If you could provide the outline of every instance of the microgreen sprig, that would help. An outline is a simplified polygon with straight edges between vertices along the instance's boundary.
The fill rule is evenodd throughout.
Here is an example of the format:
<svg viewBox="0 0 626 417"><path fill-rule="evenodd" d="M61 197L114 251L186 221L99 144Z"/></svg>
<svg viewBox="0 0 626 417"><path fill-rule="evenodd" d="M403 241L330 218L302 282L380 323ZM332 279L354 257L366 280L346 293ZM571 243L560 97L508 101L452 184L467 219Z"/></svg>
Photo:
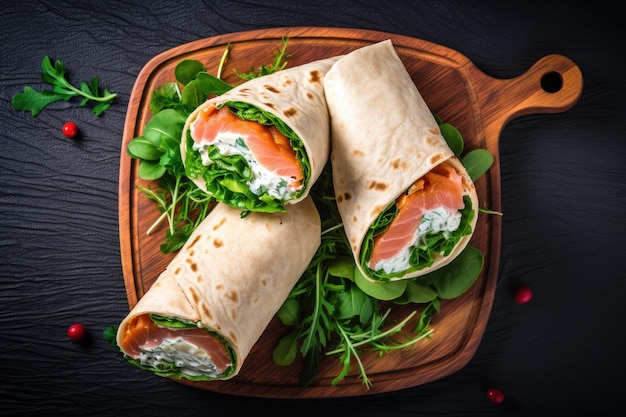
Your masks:
<svg viewBox="0 0 626 417"><path fill-rule="evenodd" d="M244 73L234 72L238 77L245 80L249 80L273 73L284 69L288 63L285 59L289 58L289 56L286 52L287 48L288 38L284 37L281 40L281 45L274 53L274 60L272 64L268 65L263 65L256 68L251 68L248 72Z"/></svg>

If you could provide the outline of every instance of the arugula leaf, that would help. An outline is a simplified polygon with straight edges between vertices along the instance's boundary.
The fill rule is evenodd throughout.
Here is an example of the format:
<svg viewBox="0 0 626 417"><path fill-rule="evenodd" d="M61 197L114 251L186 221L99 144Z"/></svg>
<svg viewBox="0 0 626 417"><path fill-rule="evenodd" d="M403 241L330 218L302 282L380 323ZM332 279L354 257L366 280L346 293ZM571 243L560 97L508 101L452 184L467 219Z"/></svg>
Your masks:
<svg viewBox="0 0 626 417"><path fill-rule="evenodd" d="M85 82L80 82L80 88L75 87L67 80L65 67L63 61L57 60L53 64L49 56L44 56L41 66L43 73L40 75L43 81L52 85L52 90L44 90L40 92L35 90L31 86L26 86L23 92L15 95L12 100L12 106L19 111L30 111L33 116L37 116L45 107L54 102L63 100L67 101L75 97L82 98L80 102L80 106L84 106L91 102L95 104L91 112L97 116L102 115L110 106L117 95L105 88L101 91L98 77L94 77L89 83Z"/></svg>

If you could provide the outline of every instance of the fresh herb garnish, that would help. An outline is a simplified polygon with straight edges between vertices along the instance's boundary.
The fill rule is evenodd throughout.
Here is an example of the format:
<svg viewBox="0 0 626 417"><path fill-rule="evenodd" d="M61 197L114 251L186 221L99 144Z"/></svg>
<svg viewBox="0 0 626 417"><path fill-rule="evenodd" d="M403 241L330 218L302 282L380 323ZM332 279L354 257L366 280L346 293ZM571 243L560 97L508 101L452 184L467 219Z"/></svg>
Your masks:
<svg viewBox="0 0 626 417"><path fill-rule="evenodd" d="M99 116L103 114L110 106L117 95L105 88L101 91L98 77L94 77L89 83L85 82L80 82L80 88L76 87L69 82L66 77L66 72L63 61L57 60L53 64L49 56L44 56L41 66L43 72L41 75L42 80L52 85L52 90L37 91L30 86L26 86L23 92L15 95L12 100L12 104L15 109L21 111L30 111L33 116L37 116L46 106L54 102L61 101L68 101L72 98L76 97L81 98L80 106L84 106L91 102L95 103L92 111L94 115Z"/></svg>

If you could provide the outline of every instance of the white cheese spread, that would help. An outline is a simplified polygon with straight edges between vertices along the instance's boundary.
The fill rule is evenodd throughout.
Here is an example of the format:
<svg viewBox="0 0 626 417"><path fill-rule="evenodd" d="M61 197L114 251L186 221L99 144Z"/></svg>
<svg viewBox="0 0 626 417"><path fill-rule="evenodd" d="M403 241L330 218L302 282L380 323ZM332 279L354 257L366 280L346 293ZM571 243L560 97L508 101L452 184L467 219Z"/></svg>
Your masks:
<svg viewBox="0 0 626 417"><path fill-rule="evenodd" d="M160 345L152 348L144 348L140 354L138 360L143 365L159 369L166 365L169 367L172 363L184 374L192 376L199 376L203 375L211 377L217 377L218 373L216 367L207 352L186 341L181 336L174 339L164 339Z"/></svg>

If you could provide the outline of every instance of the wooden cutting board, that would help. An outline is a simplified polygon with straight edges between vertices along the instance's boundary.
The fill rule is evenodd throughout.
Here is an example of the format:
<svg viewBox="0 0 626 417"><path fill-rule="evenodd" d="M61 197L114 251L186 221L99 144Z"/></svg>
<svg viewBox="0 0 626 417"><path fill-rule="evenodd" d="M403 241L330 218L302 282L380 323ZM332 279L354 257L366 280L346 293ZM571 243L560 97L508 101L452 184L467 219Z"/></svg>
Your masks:
<svg viewBox="0 0 626 417"><path fill-rule="evenodd" d="M481 207L500 212L500 176L498 140L503 127L513 118L532 113L551 113L565 111L575 104L582 92L582 76L578 67L569 59L560 55L546 55L520 76L510 79L495 79L484 74L467 58L454 50L422 40L394 34L354 29L297 27L260 30L222 35L189 43L167 51L150 60L139 74L131 95L124 129L120 166L119 197L120 244L124 280L130 309L142 297L170 261L173 255L163 255L159 248L164 235L164 226L148 237L146 231L159 215L153 204L136 187L147 184L137 176L138 164L127 155L126 148L131 139L142 134L143 128L150 117L149 102L152 91L166 82L174 81L174 67L183 59L195 59L204 63L208 72L216 74L222 54L229 43L232 49L222 75L226 82L240 83L233 71L245 72L252 67L272 63L272 54L281 44L281 37L288 37L289 67L332 56L341 55L376 42L391 39L413 80L433 112L459 129L465 140L465 151L481 147L488 150L495 156L494 166L476 184ZM363 354L362 359L373 387L368 390L357 377L356 369L334 388L330 383L341 370L337 356L322 357L318 376L311 386L303 387L298 383L302 364L298 362L286 368L273 363L271 353L277 341L287 330L274 318L248 357L239 375L228 381L204 382L178 381L185 384L210 391L255 397L296 398L361 396L392 391L424 384L444 377L459 370L469 362L480 343L491 309L495 291L500 256L501 216L481 214L471 244L480 249L485 257L485 266L473 287L457 299L442 302L441 310L432 323L432 338L419 343L414 349L393 352L381 357L372 353ZM396 308L401 317L415 308L408 305Z"/></svg>

